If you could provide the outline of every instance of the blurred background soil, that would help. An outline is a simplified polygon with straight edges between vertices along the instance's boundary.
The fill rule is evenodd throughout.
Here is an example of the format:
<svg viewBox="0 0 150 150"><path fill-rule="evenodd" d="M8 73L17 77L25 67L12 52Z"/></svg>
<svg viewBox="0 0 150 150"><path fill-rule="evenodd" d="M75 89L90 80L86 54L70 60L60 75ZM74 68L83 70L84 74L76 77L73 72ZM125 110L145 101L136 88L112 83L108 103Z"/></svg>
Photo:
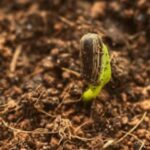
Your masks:
<svg viewBox="0 0 150 150"><path fill-rule="evenodd" d="M0 2L0 150L99 150L103 149L114 150L150 150L150 0L110 0L108 1L82 0L2 0ZM87 86L80 74L80 61L79 57L80 45L80 37L89 32L94 32L102 35L109 48L112 61L112 68L113 72L111 80L96 99L89 104L83 103L81 99L82 92Z"/></svg>

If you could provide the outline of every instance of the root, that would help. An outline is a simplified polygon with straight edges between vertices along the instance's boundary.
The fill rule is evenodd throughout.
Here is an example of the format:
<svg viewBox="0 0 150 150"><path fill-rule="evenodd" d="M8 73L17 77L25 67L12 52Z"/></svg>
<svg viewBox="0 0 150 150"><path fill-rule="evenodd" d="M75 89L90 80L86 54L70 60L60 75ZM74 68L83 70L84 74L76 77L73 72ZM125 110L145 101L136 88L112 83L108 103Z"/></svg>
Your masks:
<svg viewBox="0 0 150 150"><path fill-rule="evenodd" d="M58 132L51 132L49 131L45 128L38 128L34 130L30 131L20 129L12 127L13 126L7 125L9 124L5 121L3 120L5 119L0 118L0 119L5 127L6 127L14 132L20 133L33 134L55 134Z"/></svg>
<svg viewBox="0 0 150 150"><path fill-rule="evenodd" d="M82 130L80 129L86 125L91 124L94 122L91 120L89 120L85 122L76 128L75 130L76 134L79 130Z"/></svg>
<svg viewBox="0 0 150 150"><path fill-rule="evenodd" d="M15 133L19 133L32 134L58 134L60 137L59 143L60 145L63 140L69 140L76 139L86 142L86 141L90 141L94 139L95 138L89 138L81 137L75 134L77 133L73 132L75 131L75 127L73 127L72 123L67 119L62 119L60 116L56 118L52 124L52 129L50 132L48 129L44 128L38 128L34 130L30 131L19 129L11 126L2 118L0 118L0 120L5 127L11 130ZM79 128L78 129L79 131Z"/></svg>
<svg viewBox="0 0 150 150"><path fill-rule="evenodd" d="M48 113L41 108L39 104L38 106L38 103L39 101L46 91L43 91L40 95L36 101L34 105L34 108L36 108L36 110L44 114L49 117L54 118L56 118L56 116Z"/></svg>

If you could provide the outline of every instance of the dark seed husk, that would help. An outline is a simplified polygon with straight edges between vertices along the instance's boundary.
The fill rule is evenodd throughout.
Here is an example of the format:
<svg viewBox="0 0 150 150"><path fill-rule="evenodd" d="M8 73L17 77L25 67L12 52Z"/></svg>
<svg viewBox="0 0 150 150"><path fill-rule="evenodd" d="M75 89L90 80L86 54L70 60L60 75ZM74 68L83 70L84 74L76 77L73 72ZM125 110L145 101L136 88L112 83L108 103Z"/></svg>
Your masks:
<svg viewBox="0 0 150 150"><path fill-rule="evenodd" d="M101 36L97 34L93 33L89 33L87 34L86 34L82 37L80 42L81 46L81 50L80 54L81 60L81 70L83 78L89 83L94 84L98 84L98 79L101 67L101 63L102 49L102 43Z"/></svg>

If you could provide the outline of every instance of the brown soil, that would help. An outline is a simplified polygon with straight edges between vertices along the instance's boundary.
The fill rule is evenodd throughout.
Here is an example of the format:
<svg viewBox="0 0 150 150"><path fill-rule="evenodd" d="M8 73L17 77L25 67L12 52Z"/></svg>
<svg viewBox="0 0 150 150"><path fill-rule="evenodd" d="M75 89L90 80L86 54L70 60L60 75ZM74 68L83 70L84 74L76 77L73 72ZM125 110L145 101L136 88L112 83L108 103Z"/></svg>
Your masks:
<svg viewBox="0 0 150 150"><path fill-rule="evenodd" d="M150 149L150 51L150 0L138 0L98 1L90 0L85 1L79 0L37 0L1 0L0 3L0 150L87 150L99 150L103 149L114 150L146 150ZM90 103L86 104L82 102L81 97L82 91L86 89L86 84L80 76L80 64L79 55L80 47L79 43L81 36L89 32L95 32L103 35L105 41L109 47L111 53L113 74L111 80L96 99Z"/></svg>

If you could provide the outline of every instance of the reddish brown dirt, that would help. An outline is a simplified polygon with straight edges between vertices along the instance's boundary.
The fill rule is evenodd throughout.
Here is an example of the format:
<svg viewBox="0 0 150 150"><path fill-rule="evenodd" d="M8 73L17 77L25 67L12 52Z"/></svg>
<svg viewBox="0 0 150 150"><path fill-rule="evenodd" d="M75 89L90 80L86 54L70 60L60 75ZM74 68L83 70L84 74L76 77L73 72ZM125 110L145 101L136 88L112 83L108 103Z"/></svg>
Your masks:
<svg viewBox="0 0 150 150"><path fill-rule="evenodd" d="M61 0L49 1L51 0L1 0L0 3L0 150L63 150L100 150L104 148L110 150L150 150L150 50L150 4L149 0L136 0L101 1L97 2L93 0L89 1ZM80 47L79 43L81 36L89 32L95 32L103 35L105 41L109 47L112 60L112 67L113 73L111 82L105 87L101 93L95 100L88 104L84 104L80 98L83 91L87 85L80 76L80 66L79 53Z"/></svg>

